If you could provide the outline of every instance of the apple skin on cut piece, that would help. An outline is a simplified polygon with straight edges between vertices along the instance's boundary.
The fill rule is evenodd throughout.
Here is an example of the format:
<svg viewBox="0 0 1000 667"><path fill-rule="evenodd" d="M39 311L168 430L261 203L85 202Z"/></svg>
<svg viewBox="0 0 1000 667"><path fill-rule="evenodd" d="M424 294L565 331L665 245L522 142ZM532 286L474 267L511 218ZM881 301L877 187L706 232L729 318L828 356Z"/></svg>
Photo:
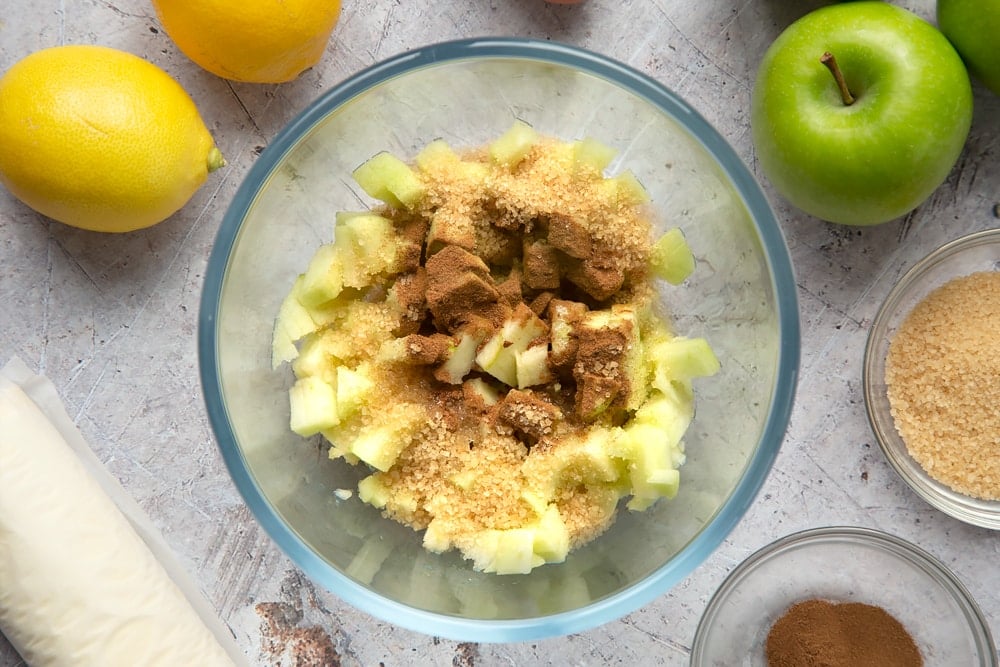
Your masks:
<svg viewBox="0 0 1000 667"><path fill-rule="evenodd" d="M822 220L851 225L874 225L898 218L916 208L946 179L964 146L972 120L972 92L968 73L957 52L939 30L913 13L885 2L862 1L827 6L809 13L786 29L764 54L753 89L751 107L752 136L761 169L778 191L793 205ZM855 101L848 105L830 69L821 60L826 52L832 54Z"/></svg>

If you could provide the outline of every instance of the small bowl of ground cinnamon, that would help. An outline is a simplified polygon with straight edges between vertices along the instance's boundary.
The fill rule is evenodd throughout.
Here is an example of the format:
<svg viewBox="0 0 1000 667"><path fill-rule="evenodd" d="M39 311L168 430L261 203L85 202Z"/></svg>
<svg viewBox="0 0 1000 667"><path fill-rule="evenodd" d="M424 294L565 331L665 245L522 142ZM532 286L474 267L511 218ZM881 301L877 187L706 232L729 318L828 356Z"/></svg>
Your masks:
<svg viewBox="0 0 1000 667"><path fill-rule="evenodd" d="M910 268L889 293L871 327L864 362L864 393L869 420L880 447L895 470L916 493L934 507L967 523L1000 530L1000 335L1000 228L973 233L944 245Z"/></svg>
<svg viewBox="0 0 1000 667"><path fill-rule="evenodd" d="M858 527L824 527L795 533L778 540L751 555L729 574L709 603L697 629L692 647L690 667L726 666L765 667L916 667L939 665L997 666L997 657L988 624L964 585L937 559L906 541L881 531Z"/></svg>

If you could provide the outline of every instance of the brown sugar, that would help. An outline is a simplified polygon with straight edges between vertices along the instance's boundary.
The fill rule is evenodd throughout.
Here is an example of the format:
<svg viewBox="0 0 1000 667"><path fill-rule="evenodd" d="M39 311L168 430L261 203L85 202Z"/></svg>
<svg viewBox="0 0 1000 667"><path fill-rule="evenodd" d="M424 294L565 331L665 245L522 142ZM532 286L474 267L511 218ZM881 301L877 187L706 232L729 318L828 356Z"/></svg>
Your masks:
<svg viewBox="0 0 1000 667"><path fill-rule="evenodd" d="M887 391L895 424L911 456L935 479L960 493L983 499L1000 500L1000 334L1000 272L980 272L950 281L933 291L909 313L890 344L886 365Z"/></svg>

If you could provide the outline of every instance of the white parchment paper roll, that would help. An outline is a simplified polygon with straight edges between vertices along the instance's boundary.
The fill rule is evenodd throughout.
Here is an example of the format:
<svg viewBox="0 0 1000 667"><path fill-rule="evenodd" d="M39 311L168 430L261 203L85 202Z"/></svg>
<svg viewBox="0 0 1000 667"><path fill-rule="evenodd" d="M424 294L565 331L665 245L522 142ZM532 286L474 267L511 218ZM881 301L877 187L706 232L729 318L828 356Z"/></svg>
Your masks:
<svg viewBox="0 0 1000 667"><path fill-rule="evenodd" d="M50 383L15 359L0 372L0 629L31 667L207 667L246 664L228 631L181 570L144 514L98 461L70 420Z"/></svg>

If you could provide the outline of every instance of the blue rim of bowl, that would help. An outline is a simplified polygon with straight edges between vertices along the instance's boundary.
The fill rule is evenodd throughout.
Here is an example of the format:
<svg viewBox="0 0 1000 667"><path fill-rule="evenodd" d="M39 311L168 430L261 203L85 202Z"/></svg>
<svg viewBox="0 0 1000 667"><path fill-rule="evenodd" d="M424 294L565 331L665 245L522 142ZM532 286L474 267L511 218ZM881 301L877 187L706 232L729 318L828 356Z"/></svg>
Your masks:
<svg viewBox="0 0 1000 667"><path fill-rule="evenodd" d="M968 524L993 530L1000 530L1000 502L980 500L953 490L943 483L931 477L909 453L905 442L896 430L892 414L878 408L876 394L880 397L885 396L884 379L876 371L876 364L885 361L877 358L879 336L889 337L888 322L900 307L900 303L923 276L942 261L965 250L1000 241L1000 228L991 228L970 233L950 241L931 252L905 272L892 288L880 307L870 327L863 356L862 384L867 418L872 431L883 454L897 474L915 494L937 510Z"/></svg>
<svg viewBox="0 0 1000 667"><path fill-rule="evenodd" d="M732 570L709 601L696 629L692 645L691 662L692 667L697 667L695 660L701 657L706 635L722 605L732 591L761 563L779 556L789 549L823 542L853 540L866 543L903 558L933 578L948 591L960 607L976 640L976 645L982 657L981 667L998 667L998 657L989 624L970 592L954 573L939 560L923 549L901 538L878 529L854 526L832 526L807 529L787 535L776 540L754 552Z"/></svg>
<svg viewBox="0 0 1000 667"><path fill-rule="evenodd" d="M761 188L734 150L698 112L654 79L602 55L565 44L522 38L478 38L438 43L399 54L354 74L319 97L280 131L249 170L225 214L208 261L199 314L198 344L202 387L210 422L229 473L260 525L306 575L353 606L380 619L411 630L462 641L527 641L584 631L619 618L654 600L694 570L735 527L755 498L774 462L789 422L798 375L800 340L797 297L792 265L781 230ZM385 599L334 569L284 523L252 477L228 419L221 386L216 347L216 320L230 255L239 237L241 222L253 204L256 190L305 133L333 110L372 87L408 71L456 61L497 58L530 60L570 67L618 85L675 118L725 168L755 223L771 274L781 336L771 409L758 444L758 449L733 492L710 523L666 564L630 588L576 610L518 620L474 620L434 613Z"/></svg>

